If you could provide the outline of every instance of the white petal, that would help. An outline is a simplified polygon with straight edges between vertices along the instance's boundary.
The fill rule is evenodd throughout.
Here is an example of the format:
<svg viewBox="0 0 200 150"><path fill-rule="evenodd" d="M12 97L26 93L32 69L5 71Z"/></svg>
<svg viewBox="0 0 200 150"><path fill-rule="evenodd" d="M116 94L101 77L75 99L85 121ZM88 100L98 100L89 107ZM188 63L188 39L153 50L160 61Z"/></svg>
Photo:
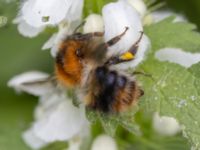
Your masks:
<svg viewBox="0 0 200 150"><path fill-rule="evenodd" d="M70 141L69 144L69 146L67 150L80 150L81 142L79 139L75 141Z"/></svg>
<svg viewBox="0 0 200 150"><path fill-rule="evenodd" d="M160 117L158 113L155 113L153 119L153 126L155 130L156 131L161 134L164 135L168 136L172 136L176 134L181 131L181 128L179 124L176 119L172 117L162 116Z"/></svg>
<svg viewBox="0 0 200 150"><path fill-rule="evenodd" d="M69 146L67 150L81 150L81 146L85 144L86 143L87 145L87 142L88 138L90 141L90 131L89 124L85 124L82 128L80 133L76 136L73 138L69 140Z"/></svg>
<svg viewBox="0 0 200 150"><path fill-rule="evenodd" d="M163 61L168 61L174 63L176 63L182 66L187 68L199 62L200 62L200 53L194 53L186 52L181 49L175 48L163 48L165 49L161 49L155 53L155 56L158 60Z"/></svg>
<svg viewBox="0 0 200 150"><path fill-rule="evenodd" d="M66 27L61 27L59 28L59 32L55 35L56 37L54 39L53 46L52 44L51 51L51 55L54 57L56 57L56 55L58 51L59 47L61 43L67 36L69 32L70 28L69 26L64 26Z"/></svg>
<svg viewBox="0 0 200 150"><path fill-rule="evenodd" d="M130 68L132 69L139 65L145 58L147 51L148 50L150 49L150 45L151 45L149 38L145 35L142 36L144 36L139 44L139 46L135 57L132 61L121 63L117 65L114 66L121 69L126 69Z"/></svg>
<svg viewBox="0 0 200 150"><path fill-rule="evenodd" d="M188 20L182 15L181 14L177 14L173 12L170 10L159 10L161 11L156 11L151 14L153 18L154 22L158 22L170 16L176 16L175 20L173 21L176 22L184 22Z"/></svg>
<svg viewBox="0 0 200 150"><path fill-rule="evenodd" d="M70 8L67 14L66 19L71 22L77 20L81 19L83 7L84 0L73 0L72 6Z"/></svg>
<svg viewBox="0 0 200 150"><path fill-rule="evenodd" d="M138 40L140 35L140 31L143 31L142 25L139 14L138 13L134 8L125 2L123 1L118 1L120 2L113 3L107 4L109 5L104 6L102 13L103 13L103 17L105 26L105 34L104 36L106 41L107 41L116 36L122 33L125 29L125 27L129 27L129 29L126 34L122 37L120 41L111 47L109 47L108 56L110 56L125 52Z"/></svg>
<svg viewBox="0 0 200 150"><path fill-rule="evenodd" d="M139 13L141 17L144 17L147 11L147 8L143 0L123 0L121 1L126 1L132 5Z"/></svg>
<svg viewBox="0 0 200 150"><path fill-rule="evenodd" d="M44 27L38 27L40 28L33 27L28 24L22 19L20 18L22 17L19 17L15 19L14 18L13 23L18 24L18 30L20 34L26 37L30 37L31 38L36 36L44 30Z"/></svg>
<svg viewBox="0 0 200 150"><path fill-rule="evenodd" d="M44 50L52 48L54 46L57 36L57 34L53 34L45 44L43 45L42 50Z"/></svg>
<svg viewBox="0 0 200 150"><path fill-rule="evenodd" d="M90 15L86 18L86 22L83 28L83 32L85 33L96 32L103 32L104 28L103 19L101 15L96 14L92 14Z"/></svg>
<svg viewBox="0 0 200 150"><path fill-rule="evenodd" d="M45 111L42 111L45 113L41 116L43 117L37 117L40 119L34 123L34 133L39 137L45 141L47 142L51 142L59 140L68 140L70 139L79 133L84 125L88 123L86 119L85 114L83 107L79 108L75 107L69 99L68 101L65 97L57 95L58 96L51 97L53 96L49 97L55 99L55 101L58 100L57 104L52 104L52 108L46 109L44 108Z"/></svg>
<svg viewBox="0 0 200 150"><path fill-rule="evenodd" d="M8 86L13 88L17 91L19 92L24 91L22 92L27 92L34 95L39 96L43 95L49 92L54 89L51 83L45 82L42 84L40 83L41 81L46 81L49 76L48 74L36 71L31 71L33 72L28 72L18 75L14 77L8 82Z"/></svg>
<svg viewBox="0 0 200 150"><path fill-rule="evenodd" d="M40 27L46 25L55 25L62 21L65 17L66 17L67 13L72 5L73 1L71 0L28 0L23 4L22 11L22 16L25 21L30 25L36 27Z"/></svg>
<svg viewBox="0 0 200 150"><path fill-rule="evenodd" d="M35 150L39 149L47 145L48 143L45 142L34 134L32 127L31 129L30 129L25 132L24 131L23 138L24 142L30 147Z"/></svg>
<svg viewBox="0 0 200 150"><path fill-rule="evenodd" d="M97 137L94 141L92 145L92 146L91 150L117 150L117 145L114 139L111 137L107 135L101 135Z"/></svg>

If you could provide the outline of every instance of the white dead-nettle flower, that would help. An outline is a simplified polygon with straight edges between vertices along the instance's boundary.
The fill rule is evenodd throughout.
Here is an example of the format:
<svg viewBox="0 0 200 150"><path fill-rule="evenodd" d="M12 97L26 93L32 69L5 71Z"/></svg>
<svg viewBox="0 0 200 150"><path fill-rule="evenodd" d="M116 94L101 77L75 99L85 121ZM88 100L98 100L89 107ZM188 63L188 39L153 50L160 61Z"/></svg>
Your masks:
<svg viewBox="0 0 200 150"><path fill-rule="evenodd" d="M48 77L48 75L44 73L38 72L29 72L17 76L10 80L8 84L9 86L14 88L18 91L28 92L30 94L40 97L38 106L36 107L34 115L35 120L30 129L29 129L23 134L23 138L28 145L34 149L38 149L46 145L51 142L58 141L69 141L75 144L80 145L81 139L89 135L89 124L85 116L85 111L83 106L76 107L72 104L72 100L66 96L66 92L59 88L55 86L53 82L49 82L45 81ZM78 139L80 140L73 140Z"/></svg>
<svg viewBox="0 0 200 150"><path fill-rule="evenodd" d="M120 2L112 3L109 4L103 7L103 18L99 15L93 14L87 17L85 25L83 27L83 31L84 33L93 32L100 32L104 31L105 33L104 40L107 41L116 36L122 33L125 29L125 27L129 27L129 29L126 34L122 37L120 41L108 49L108 56L111 56L117 54L122 54L123 52L127 52L132 45L138 40L141 34L141 31L143 31L142 23L137 11L128 3L124 1L118 1ZM44 44L43 49L46 49L51 48L51 52L54 58L58 50L59 46L63 39L64 38L73 31L76 26L79 26L75 23L70 25L62 24L59 27L59 32L55 34ZM139 44L138 52L137 52L134 60L129 62L118 65L123 69L124 67L124 69L137 66L144 58L146 50L149 48L150 44L149 40L145 34ZM117 12L114 10L118 10Z"/></svg>
<svg viewBox="0 0 200 150"><path fill-rule="evenodd" d="M20 34L26 37L30 37L29 38L37 36L38 34L42 32L45 28L46 27L38 27L38 28L31 26L24 21L21 17L18 17L14 19L13 22L14 24L18 24L18 25L17 27Z"/></svg>
<svg viewBox="0 0 200 150"><path fill-rule="evenodd" d="M70 20L70 21L79 19L82 13L83 0L28 0L24 2L21 10L22 18L30 25L34 27L39 27L47 25L56 25L58 24L62 21L66 19L66 18Z"/></svg>
<svg viewBox="0 0 200 150"><path fill-rule="evenodd" d="M141 18L145 16L147 12L147 8L143 0L120 0L122 1L126 1L127 2L137 10L141 17Z"/></svg>
<svg viewBox="0 0 200 150"><path fill-rule="evenodd" d="M175 63L187 68L191 67L192 65L197 63L200 62L200 53L194 53L186 52L181 49L175 48L164 48L162 49L161 49L155 53L155 58L156 58L161 61L168 61L172 63Z"/></svg>
<svg viewBox="0 0 200 150"><path fill-rule="evenodd" d="M54 88L52 90L51 83L41 84L41 86L35 85L34 84L30 86L29 86L23 83L34 81L42 81L49 77L49 75L45 73L36 71L32 71L30 72L24 73L16 76L9 81L8 86L13 88L18 92L26 91L28 93L36 96L46 94L47 92L51 92ZM44 88L44 86L48 86L48 88ZM37 87L34 87L35 86Z"/></svg>
<svg viewBox="0 0 200 150"><path fill-rule="evenodd" d="M92 14L90 15L86 18L86 22L83 28L83 33L98 32L103 32L104 30L104 25L103 20L101 15L96 14Z"/></svg>
<svg viewBox="0 0 200 150"><path fill-rule="evenodd" d="M158 22L166 18L171 16L175 16L176 17L174 21L175 22L185 22L188 20L185 18L186 17L180 14L178 14L170 10L158 10L160 11L156 11L152 13L151 12L152 19L153 17L153 22Z"/></svg>
<svg viewBox="0 0 200 150"><path fill-rule="evenodd" d="M111 137L107 135L99 135L94 141L92 145L91 150L115 150L119 149L117 147L116 141Z"/></svg>
<svg viewBox="0 0 200 150"><path fill-rule="evenodd" d="M159 134L167 136L172 136L176 134L181 131L181 128L179 124L176 119L172 117L162 116L161 116L157 113L155 113L153 117L153 127Z"/></svg>
<svg viewBox="0 0 200 150"><path fill-rule="evenodd" d="M128 27L129 29L126 33L121 39L121 40L114 45L110 47L109 46L108 56L112 56L117 54L121 54L128 51L131 47L139 38L143 29L140 16L139 15L137 11L128 3L124 1L119 1L115 3L111 3L105 6L104 7L102 11L105 29L105 36L104 34L105 41L107 41L125 31L125 27ZM119 66L123 69L123 68L134 67L138 65L144 58L144 54L148 49L150 45L149 38L148 40L147 36L143 35L143 37L139 44L139 48L138 49L135 57L134 60L129 62L120 64Z"/></svg>
<svg viewBox="0 0 200 150"><path fill-rule="evenodd" d="M78 20L80 20L82 14L83 4L83 0L26 0L26 1L22 3L21 9L17 18L14 22L18 24L19 24L18 28L21 34L28 37L32 37L36 36L42 31L43 31L46 26L54 26L64 21L69 22L69 23Z"/></svg>

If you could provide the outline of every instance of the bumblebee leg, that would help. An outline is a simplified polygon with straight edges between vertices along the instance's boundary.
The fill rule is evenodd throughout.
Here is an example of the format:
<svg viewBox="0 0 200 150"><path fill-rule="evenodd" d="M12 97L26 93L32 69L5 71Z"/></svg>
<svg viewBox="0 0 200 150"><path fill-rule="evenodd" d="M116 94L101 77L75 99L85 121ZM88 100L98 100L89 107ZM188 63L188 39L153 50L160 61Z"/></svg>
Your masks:
<svg viewBox="0 0 200 150"><path fill-rule="evenodd" d="M119 56L115 56L108 59L108 61L104 64L108 65L112 65L124 62L130 61L134 59L136 53L140 42L143 36L143 32L141 30L141 34L139 38L131 47L128 51L129 52L126 52Z"/></svg>
<svg viewBox="0 0 200 150"><path fill-rule="evenodd" d="M94 37L102 37L104 34L104 32L90 32L92 33L88 33L81 35L87 39L90 39Z"/></svg>
<svg viewBox="0 0 200 150"><path fill-rule="evenodd" d="M77 32L81 27L85 25L86 21L82 21L84 22L81 22L81 24L77 26L73 32L73 34L77 33Z"/></svg>
<svg viewBox="0 0 200 150"><path fill-rule="evenodd" d="M135 71L130 74L135 75L143 75L143 76L151 78L153 81L154 79L151 74L150 74L143 72L139 71Z"/></svg>
<svg viewBox="0 0 200 150"><path fill-rule="evenodd" d="M104 32L94 32L90 33L83 34L79 33L76 33L72 35L69 37L68 38L68 39L79 40L85 40L86 41L91 39L95 37L102 37L104 34Z"/></svg>
<svg viewBox="0 0 200 150"><path fill-rule="evenodd" d="M73 32L73 34L77 34L77 35L85 37L86 39L94 37L100 37L104 35L104 32L95 32L83 34L80 35L77 31L83 26L85 25L86 21L84 21L79 25L77 26Z"/></svg>
<svg viewBox="0 0 200 150"><path fill-rule="evenodd" d="M143 31L140 32L141 34L139 38L131 47L128 51L129 52L133 54L134 56L137 52L137 50L140 42L142 38L144 33L143 32Z"/></svg>
<svg viewBox="0 0 200 150"><path fill-rule="evenodd" d="M102 58L103 55L104 57L106 53L108 48L109 47L115 44L120 40L122 36L124 36L128 29L129 29L127 26L124 31L119 35L118 35L115 37L104 43L99 44L96 48L95 51L95 52L97 55L98 56L97 59L100 58ZM106 62L105 64L107 64Z"/></svg>
<svg viewBox="0 0 200 150"><path fill-rule="evenodd" d="M111 39L105 43L104 43L106 47L109 47L117 43L121 38L122 37L124 36L129 28L127 27L126 26L124 32L119 35L118 35L115 37Z"/></svg>

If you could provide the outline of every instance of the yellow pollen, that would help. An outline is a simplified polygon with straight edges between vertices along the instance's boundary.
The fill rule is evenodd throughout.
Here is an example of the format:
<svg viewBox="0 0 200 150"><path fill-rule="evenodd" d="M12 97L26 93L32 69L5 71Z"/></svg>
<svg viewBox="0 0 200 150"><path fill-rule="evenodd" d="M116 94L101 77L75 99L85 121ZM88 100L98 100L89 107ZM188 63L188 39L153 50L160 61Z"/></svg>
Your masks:
<svg viewBox="0 0 200 150"><path fill-rule="evenodd" d="M132 53L128 52L127 52L120 56L120 59L125 60L130 60L134 58L134 55Z"/></svg>

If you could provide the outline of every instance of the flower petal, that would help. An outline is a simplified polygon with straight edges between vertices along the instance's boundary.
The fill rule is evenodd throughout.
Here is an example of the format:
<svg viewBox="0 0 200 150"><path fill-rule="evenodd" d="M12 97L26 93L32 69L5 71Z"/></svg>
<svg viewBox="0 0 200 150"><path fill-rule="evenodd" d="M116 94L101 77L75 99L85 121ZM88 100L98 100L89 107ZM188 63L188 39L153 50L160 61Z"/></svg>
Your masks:
<svg viewBox="0 0 200 150"><path fill-rule="evenodd" d="M123 1L119 1L115 3L111 3L105 6L104 7L102 12L105 26L105 33L104 37L106 41L107 41L125 31L125 27L129 27L129 29L126 33L121 39L120 41L111 47L109 47L108 56L110 56L123 53L124 52L128 51L131 46L138 40L141 33L139 32L143 31L143 29L139 14L138 13L132 6L127 3Z"/></svg>
<svg viewBox="0 0 200 150"><path fill-rule="evenodd" d="M43 45L42 50L44 50L52 48L54 46L57 36L57 34L53 34L45 44Z"/></svg>
<svg viewBox="0 0 200 150"><path fill-rule="evenodd" d="M86 18L86 22L83 28L83 32L85 33L96 32L103 32L104 28L103 19L101 15L96 14L92 14L90 15Z"/></svg>
<svg viewBox="0 0 200 150"><path fill-rule="evenodd" d="M131 4L129 5L132 5L139 13L142 19L142 17L144 17L147 11L147 8L143 0L123 0L121 1L125 1L129 3Z"/></svg>
<svg viewBox="0 0 200 150"><path fill-rule="evenodd" d="M30 71L32 72L27 72L16 76L11 79L8 83L9 88L10 87L13 87L16 91L21 92L21 91L29 93L33 95L39 96L44 95L47 93L48 93L55 89L54 88L51 82L48 82L48 79L49 75L45 73L36 71Z"/></svg>
<svg viewBox="0 0 200 150"><path fill-rule="evenodd" d="M117 150L117 145L114 139L111 137L107 135L101 135L97 137L94 141L92 145L92 146L91 150Z"/></svg>
<svg viewBox="0 0 200 150"><path fill-rule="evenodd" d="M84 0L73 0L72 6L70 8L67 14L66 19L71 22L77 20L81 19L82 13L83 8Z"/></svg>
<svg viewBox="0 0 200 150"><path fill-rule="evenodd" d="M26 37L33 38L31 37L35 37L44 30L44 27L38 27L40 28L33 27L28 24L22 19L20 18L22 17L19 17L15 19L14 18L13 23L18 24L18 30L20 34Z"/></svg>
<svg viewBox="0 0 200 150"><path fill-rule="evenodd" d="M83 107L79 108L75 107L69 99L68 101L64 95L55 95L54 93L54 96L50 96L48 100L46 100L46 102L50 101L54 101L55 103L50 106L49 105L49 109L44 109L42 117L36 117L39 119L33 124L34 132L35 134L42 139L47 142L53 142L59 140L63 141L64 140L68 140L77 135L81 131L83 126L88 123L87 118L86 120L84 109Z"/></svg>
<svg viewBox="0 0 200 150"><path fill-rule="evenodd" d="M179 131L180 133L181 128L179 124L175 118L171 117L163 116L159 116L159 114L157 113L154 114L153 122L153 126L155 130L159 133L163 135L170 136L172 136L178 133Z"/></svg>
<svg viewBox="0 0 200 150"><path fill-rule="evenodd" d="M200 62L200 53L194 53L186 52L181 49L175 48L163 48L165 49L161 49L155 53L155 56L158 60L163 61L167 61L178 64L182 66L187 68L199 62Z"/></svg>
<svg viewBox="0 0 200 150"><path fill-rule="evenodd" d="M35 135L32 128L30 129L25 132L24 131L23 138L26 144L30 147L35 150L38 149L39 149L47 145L48 143L45 142Z"/></svg>
<svg viewBox="0 0 200 150"><path fill-rule="evenodd" d="M170 10L159 10L161 11L156 11L151 14L154 22L158 22L168 17L172 16L176 16L175 20L173 21L176 22L186 22L187 21L186 17L180 14L176 14L176 13Z"/></svg>
<svg viewBox="0 0 200 150"><path fill-rule="evenodd" d="M73 5L76 5L77 7L77 2L81 0L29 0L25 2L22 7L22 11L21 11L23 19L30 25L36 27L40 27L46 25L55 25L59 23L66 18L68 12L70 14L77 15L73 13L70 13L70 9L75 9ZM71 16L72 19L75 16ZM79 9L81 8L77 8ZM76 10L78 11L80 10Z"/></svg>

